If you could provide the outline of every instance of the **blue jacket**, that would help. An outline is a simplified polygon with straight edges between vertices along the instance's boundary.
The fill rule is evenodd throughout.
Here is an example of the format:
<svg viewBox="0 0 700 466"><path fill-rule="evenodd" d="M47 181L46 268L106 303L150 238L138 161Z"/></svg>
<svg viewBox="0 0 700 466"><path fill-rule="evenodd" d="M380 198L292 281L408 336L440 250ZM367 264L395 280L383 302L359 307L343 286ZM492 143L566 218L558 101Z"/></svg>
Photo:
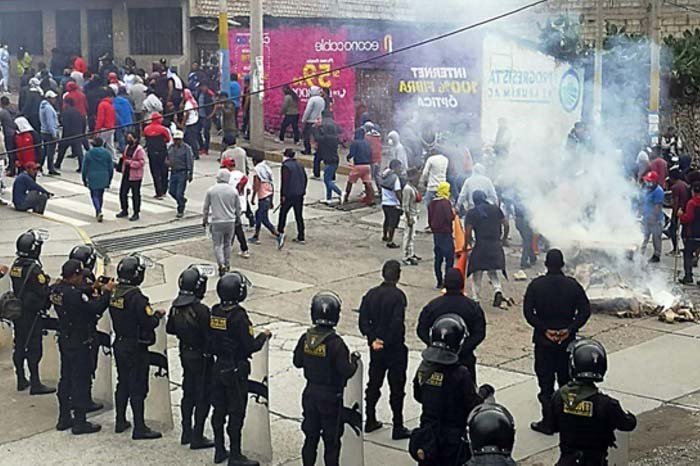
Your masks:
<svg viewBox="0 0 700 466"><path fill-rule="evenodd" d="M113 99L113 106L117 116L117 124L121 126L122 125L128 125L132 124L132 119L133 109L128 99L122 96L118 96Z"/></svg>
<svg viewBox="0 0 700 466"><path fill-rule="evenodd" d="M230 84L230 89L229 98L233 101L235 108L240 108L241 104L241 87L239 83L233 80Z"/></svg>
<svg viewBox="0 0 700 466"><path fill-rule="evenodd" d="M43 134L48 134L58 138L58 130L59 124L58 115L56 111L49 101L43 99L39 107L40 131Z"/></svg>
<svg viewBox="0 0 700 466"><path fill-rule="evenodd" d="M29 191L37 191L48 195L49 193L42 187L26 172L23 172L16 177L13 186L12 201L16 210L25 210L25 203L27 195Z"/></svg>
<svg viewBox="0 0 700 466"><path fill-rule="evenodd" d="M105 189L109 187L113 178L114 164L112 158L111 153L103 147L92 147L85 155L82 168L82 175L83 183L91 189Z"/></svg>

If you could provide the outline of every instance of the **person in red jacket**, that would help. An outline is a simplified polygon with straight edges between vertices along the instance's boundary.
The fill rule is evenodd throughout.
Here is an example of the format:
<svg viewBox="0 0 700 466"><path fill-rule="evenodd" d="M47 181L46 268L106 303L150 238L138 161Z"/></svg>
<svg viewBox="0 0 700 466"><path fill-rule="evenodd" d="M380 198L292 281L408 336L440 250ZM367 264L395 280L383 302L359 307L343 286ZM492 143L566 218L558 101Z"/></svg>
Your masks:
<svg viewBox="0 0 700 466"><path fill-rule="evenodd" d="M693 196L687 203L686 207L678 210L678 217L683 227L684 249L683 259L684 271L684 277L679 281L683 284L693 284L693 257L695 253L700 247L700 183L695 183L692 187Z"/></svg>
<svg viewBox="0 0 700 466"><path fill-rule="evenodd" d="M381 193L380 176L382 161L382 153L383 147L381 134L376 126L371 122L367 122L362 126L365 130L365 138L368 142L371 148L371 165L372 177L378 190L375 192Z"/></svg>
<svg viewBox="0 0 700 466"><path fill-rule="evenodd" d="M103 98L98 105L95 126L95 131L100 132L99 136L103 139L105 148L110 151L110 152L115 160L114 137L116 122L116 113L113 106L113 100L114 94L108 86L105 90L106 97Z"/></svg>
<svg viewBox="0 0 700 466"><path fill-rule="evenodd" d="M65 99L69 98L73 99L75 109L80 113L82 117L87 118L87 100L85 94L80 90L78 85L73 81L68 81L65 86L66 91L61 98L65 101ZM65 102L61 110L66 110Z"/></svg>
<svg viewBox="0 0 700 466"><path fill-rule="evenodd" d="M15 123L17 127L17 131L15 135L16 157L15 163L17 170L17 174L21 173L29 162L36 163L38 153L37 152L41 147L41 143L38 135L25 117L20 116L15 119Z"/></svg>
<svg viewBox="0 0 700 466"><path fill-rule="evenodd" d="M144 134L146 141L146 149L148 156L150 169L153 180L155 192L155 198L161 200L166 195L168 186L168 169L166 165L166 161L168 154L167 144L171 139L170 132L166 127L162 125L162 117L160 113L155 112L151 114L151 121L144 129Z"/></svg>
<svg viewBox="0 0 700 466"><path fill-rule="evenodd" d="M79 56L76 56L73 62L73 69L83 74L87 72L87 67L86 63L82 57L78 55Z"/></svg>

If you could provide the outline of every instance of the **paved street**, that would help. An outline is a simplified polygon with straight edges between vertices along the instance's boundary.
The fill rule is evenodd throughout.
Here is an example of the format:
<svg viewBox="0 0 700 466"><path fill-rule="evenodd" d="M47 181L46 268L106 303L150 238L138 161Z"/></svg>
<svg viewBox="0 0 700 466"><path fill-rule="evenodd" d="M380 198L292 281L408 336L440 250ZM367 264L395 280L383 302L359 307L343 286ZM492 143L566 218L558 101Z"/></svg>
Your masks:
<svg viewBox="0 0 700 466"><path fill-rule="evenodd" d="M353 349L359 350L367 362L367 347L358 330L356 310L365 291L379 283L382 262L401 255L384 247L381 241L381 210L366 208L344 212L318 204L324 188L320 181L310 180L306 211L308 243L303 247L290 242L282 251L277 251L272 237L262 232L260 246L252 246L249 261L235 256L235 268L244 272L254 284L246 305L256 326L273 330L270 358L270 401L275 465L298 465L302 438L300 429L302 374L291 366L291 352L299 336L307 329L310 298L322 288L337 291L344 301L339 331ZM175 339L168 341L175 430L167 432L162 440L139 443L113 433L113 411L98 413L94 419L104 425L102 433L78 438L52 429L56 421L56 397L35 397L15 392L7 327L0 328L0 406L4 427L0 432L0 464L212 464L212 451L192 451L179 446L180 367ZM624 407L637 414L648 413L669 405L684 410L700 410L700 375L694 355L700 351L700 325L686 324L666 325L652 318L624 320L604 315L594 315L582 333L599 339L612 354L605 391L621 399ZM42 257L52 277L58 276L58 269L71 247L89 237L98 243L143 233L150 234L200 223L201 200L216 171L215 155L196 162L195 179L188 189L187 216L176 221L173 200L153 201L149 175L142 190L144 201L141 222L130 222L113 218L118 209L118 174L106 199L105 223L96 224L89 197L70 161L64 163L63 177L42 177L39 182L55 194L44 218L2 208L3 221L0 225L1 262L10 262L16 236L28 228L47 228L52 234ZM490 287L485 286L485 310L488 322L486 341L479 347L478 381L496 386L496 398L513 412L517 423L516 457L525 465L552 464L556 439L532 433L527 425L539 415L532 365L530 330L523 318L520 305L526 282L509 281L505 286L506 295L515 298L516 306L506 311L490 307ZM170 238L156 243L146 241L137 249L155 260L157 265L148 271L144 290L156 307L167 308L177 292L177 276L188 264L214 261L210 241L202 235L187 239ZM407 326L411 377L419 362L422 345L413 334L418 314L423 305L437 295L432 270L432 239L421 233L417 242L418 254L426 259L417 267L404 267L400 286L408 296ZM407 443L391 441L386 389L378 413L386 427L365 437L365 463L369 465L413 465L406 451ZM47 382L56 383L57 358L53 336L44 338L45 354L41 369ZM405 414L409 427L416 427L420 410L407 386ZM111 251L108 275L121 256L128 250ZM508 251L508 270L515 271L519 252ZM215 303L215 280L211 280L206 303ZM672 260L664 257L663 269L672 269ZM346 180L340 175L337 182L342 186ZM272 164L276 177L280 166ZM293 222L286 231L294 234ZM520 243L516 232L513 243Z"/></svg>

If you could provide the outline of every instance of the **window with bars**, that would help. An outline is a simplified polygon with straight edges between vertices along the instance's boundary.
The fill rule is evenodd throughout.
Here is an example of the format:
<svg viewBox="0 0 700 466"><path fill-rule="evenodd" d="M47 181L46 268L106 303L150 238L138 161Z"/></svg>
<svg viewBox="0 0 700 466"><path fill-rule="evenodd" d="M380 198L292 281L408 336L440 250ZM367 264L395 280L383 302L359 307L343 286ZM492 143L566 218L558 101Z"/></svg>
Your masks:
<svg viewBox="0 0 700 466"><path fill-rule="evenodd" d="M182 12L181 8L128 8L129 25L130 53L134 55L182 55Z"/></svg>
<svg viewBox="0 0 700 466"><path fill-rule="evenodd" d="M22 12L4 12L0 13L0 43L8 44L10 52L14 55L19 46L24 46L29 53L35 55L39 55L43 54L43 36L42 11L24 11Z"/></svg>

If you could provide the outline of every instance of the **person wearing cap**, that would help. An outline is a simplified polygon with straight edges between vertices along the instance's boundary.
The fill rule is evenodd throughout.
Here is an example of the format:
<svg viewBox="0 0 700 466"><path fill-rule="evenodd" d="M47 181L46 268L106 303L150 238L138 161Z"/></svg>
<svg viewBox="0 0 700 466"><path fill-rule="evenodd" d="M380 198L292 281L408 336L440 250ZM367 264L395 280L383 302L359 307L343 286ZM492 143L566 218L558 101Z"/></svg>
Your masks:
<svg viewBox="0 0 700 466"><path fill-rule="evenodd" d="M232 159L235 168L241 172L246 178L248 181L252 168L251 163L244 148L236 146L232 147L235 143L235 138L224 141L228 148L221 154L222 163L228 159ZM253 228L255 224L255 217L253 212L248 203L248 198L252 191L248 186L247 181L246 182L245 192L239 192L239 196L242 196L242 202L245 202L245 207L243 211L248 221L249 227Z"/></svg>
<svg viewBox="0 0 700 466"><path fill-rule="evenodd" d="M526 321L533 327L534 359L534 368L540 390L538 399L542 407L543 420L530 424L533 430L548 435L553 434L547 408L554 391L555 378L559 387L565 386L570 380L567 348L570 342L574 341L577 333L587 322L591 314L589 301L583 288L573 277L569 277L563 274L564 260L562 252L557 249L552 249L547 252L545 263L547 274L536 278L529 284L524 297L523 310Z"/></svg>
<svg viewBox="0 0 700 466"><path fill-rule="evenodd" d="M451 267L446 273L444 283L446 290L445 294L430 301L420 312L416 331L417 335L426 345L430 345L430 328L441 316L452 313L459 315L465 323L467 334L459 353L459 363L469 370L472 379L476 384L476 357L474 353L478 346L486 337L486 324L484 312L479 303L466 296L464 292L464 278L460 270Z"/></svg>
<svg viewBox="0 0 700 466"><path fill-rule="evenodd" d="M62 431L70 428L75 435L94 433L101 429L101 425L91 423L86 420L86 414L90 405L90 382L93 364L92 349L97 343L94 339L94 324L109 305L110 291L114 286L114 282L109 283L104 290L99 291L99 297L95 298L83 288L83 267L78 259L70 259L62 265L61 279L51 287L50 299L58 316L58 343L60 354L60 376L57 395L59 407L59 416L56 429Z"/></svg>
<svg viewBox="0 0 700 466"><path fill-rule="evenodd" d="M150 123L144 127L143 131L145 138L150 170L153 181L155 193L154 197L159 200L163 199L167 192L168 184L168 169L166 162L168 151L168 144L171 140L171 135L168 129L162 124L163 119L160 113L155 112L150 115Z"/></svg>
<svg viewBox="0 0 700 466"><path fill-rule="evenodd" d="M46 161L50 175L60 175L54 165L54 158L59 137L59 126L58 115L54 107L57 95L54 91L48 90L45 94L39 108L40 127L41 137L43 144L42 160L39 166L43 166Z"/></svg>
<svg viewBox="0 0 700 466"><path fill-rule="evenodd" d="M187 183L192 182L193 178L194 155L193 150L188 144L184 142L184 134L181 130L176 130L173 135L174 144L169 149L166 163L170 169L169 194L177 201L177 218L183 218L187 200L185 194Z"/></svg>
<svg viewBox="0 0 700 466"><path fill-rule="evenodd" d="M393 416L392 440L398 440L410 437L410 431L404 427L403 409L405 394L406 374L408 366L408 349L405 343L405 313L408 302L405 293L397 287L401 272L400 262L390 259L383 265L382 272L383 283L367 292L362 299L359 311L359 330L366 337L370 350L369 378L366 390L366 417L365 432L369 433L380 429L383 424L376 419L376 407L381 394L380 390L386 374L390 390L390 404Z"/></svg>
<svg viewBox="0 0 700 466"><path fill-rule="evenodd" d="M237 190L229 184L231 173L226 169L222 168L217 172L215 185L210 188L205 195L202 214L203 216L202 223L205 228L209 225L213 243L214 253L219 269L219 275L222 276L229 271L231 262L231 250L236 224L240 223L241 210Z"/></svg>
<svg viewBox="0 0 700 466"><path fill-rule="evenodd" d="M284 160L281 167L281 184L280 199L281 205L278 222L278 231L280 235L280 239L277 244L280 250L284 244L286 222L289 211L293 209L296 223L297 232L297 236L293 241L303 245L305 241L305 231L303 213L304 198L306 194L308 179L303 166L296 160L294 149L287 148L284 153Z"/></svg>
<svg viewBox="0 0 700 466"><path fill-rule="evenodd" d="M35 181L37 173L39 170L39 165L33 162L27 162L24 166L24 171L17 176L13 184L12 201L16 211L30 211L40 214L44 213L48 199L53 195Z"/></svg>
<svg viewBox="0 0 700 466"><path fill-rule="evenodd" d="M236 224L234 233L235 237L239 242L240 248L239 256L245 259L250 257L247 241L242 224L242 215L250 216L250 209L248 205L247 196L248 177L237 169L235 160L232 158L226 158L222 160L221 167L229 171L230 175L229 184L237 191L239 201L241 208L241 216Z"/></svg>
<svg viewBox="0 0 700 466"><path fill-rule="evenodd" d="M641 248L643 253L645 253L650 239L652 240L653 248L653 254L649 261L651 263L656 263L660 262L662 243L662 232L664 224L664 215L663 211L664 193L663 189L658 185L659 177L658 173L654 171L650 171L644 177L644 190L642 206L642 219L644 239Z"/></svg>

